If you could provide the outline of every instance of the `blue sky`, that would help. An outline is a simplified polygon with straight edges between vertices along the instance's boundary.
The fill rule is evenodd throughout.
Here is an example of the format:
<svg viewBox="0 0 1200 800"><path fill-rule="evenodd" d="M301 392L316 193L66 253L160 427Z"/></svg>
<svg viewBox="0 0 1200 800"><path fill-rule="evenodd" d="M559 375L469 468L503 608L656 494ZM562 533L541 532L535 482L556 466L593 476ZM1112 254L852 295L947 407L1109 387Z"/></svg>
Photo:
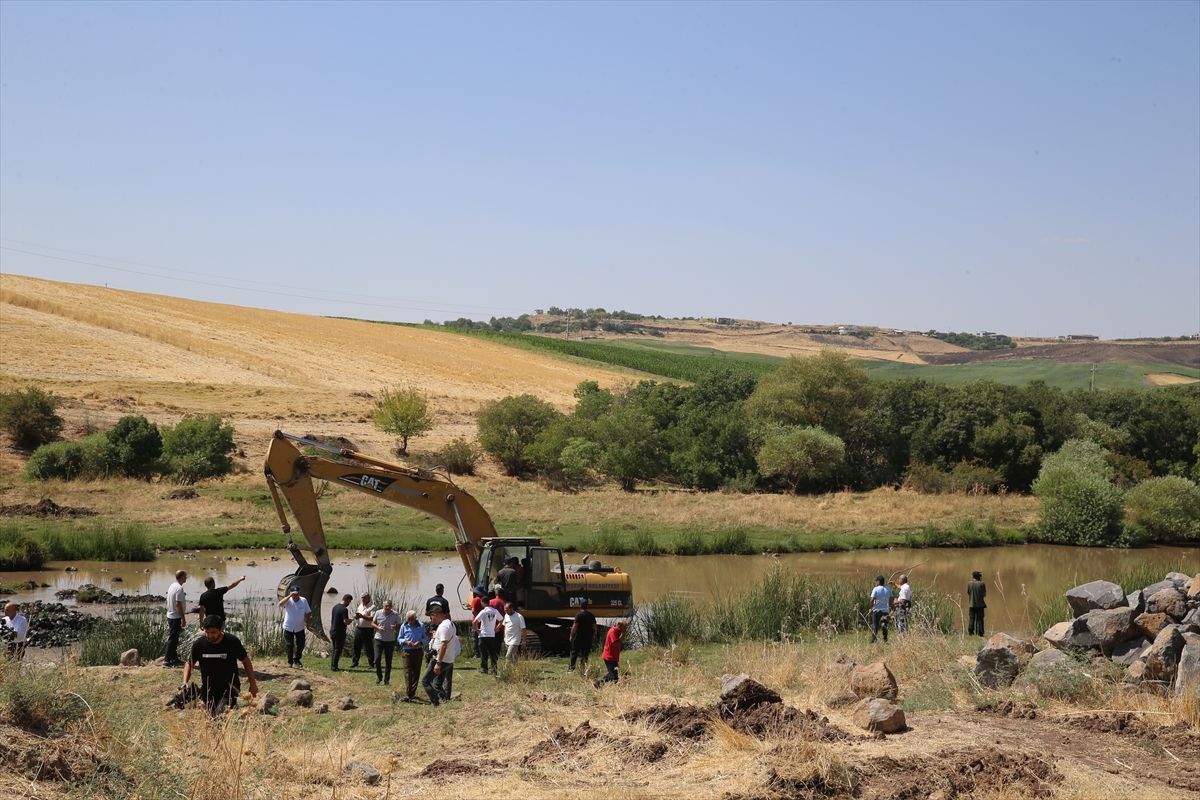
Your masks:
<svg viewBox="0 0 1200 800"><path fill-rule="evenodd" d="M6 272L302 312L406 320L514 314L548 305L623 308L649 313L1007 332L1014 334L1172 335L1200 331L1200 7L1199 3L451 3L6 3L0 10L0 265Z"/></svg>

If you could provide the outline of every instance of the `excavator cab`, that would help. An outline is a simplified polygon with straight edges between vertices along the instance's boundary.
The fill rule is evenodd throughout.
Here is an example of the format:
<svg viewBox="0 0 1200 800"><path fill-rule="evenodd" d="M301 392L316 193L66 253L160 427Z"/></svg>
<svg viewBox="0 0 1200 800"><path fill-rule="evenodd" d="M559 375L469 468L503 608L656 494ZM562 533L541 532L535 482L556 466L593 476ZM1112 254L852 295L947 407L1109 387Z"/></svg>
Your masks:
<svg viewBox="0 0 1200 800"><path fill-rule="evenodd" d="M498 573L509 558L517 558L520 578L516 594L518 604L527 616L538 616L537 612L553 612L551 616L561 616L564 609L569 607L567 596L566 574L561 549L543 546L540 539L530 537L484 538L476 575L480 586L487 590L496 587Z"/></svg>

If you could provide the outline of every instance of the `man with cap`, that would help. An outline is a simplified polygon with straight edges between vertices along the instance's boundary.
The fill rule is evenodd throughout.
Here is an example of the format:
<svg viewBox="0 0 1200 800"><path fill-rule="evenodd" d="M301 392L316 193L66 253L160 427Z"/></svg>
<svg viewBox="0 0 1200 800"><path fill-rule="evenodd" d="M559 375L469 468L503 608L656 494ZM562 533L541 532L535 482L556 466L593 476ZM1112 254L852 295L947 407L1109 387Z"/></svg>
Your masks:
<svg viewBox="0 0 1200 800"><path fill-rule="evenodd" d="M579 601L580 610L575 617L569 636L571 647L570 654L569 671L574 671L577 659L581 660L583 672L586 678L588 660L593 644L597 624L595 616L590 612L588 600L584 598Z"/></svg>
<svg viewBox="0 0 1200 800"><path fill-rule="evenodd" d="M277 604L284 610L283 627L285 643L289 666L302 667L301 659L306 641L306 630L311 622L312 611L308 601L300 595L299 585L292 585L288 595Z"/></svg>
<svg viewBox="0 0 1200 800"><path fill-rule="evenodd" d="M344 650L346 641L350 615L349 606L353 598L351 594L344 594L340 603L334 606L331 613L330 635L331 645L331 671L340 671L339 662Z"/></svg>
<svg viewBox="0 0 1200 800"><path fill-rule="evenodd" d="M403 663L405 673L406 695L403 699L404 702L412 702L415 697L417 687L421 677L423 653L428 642L428 636L424 625L419 622L418 615L415 610L408 610L406 620L400 627L397 637L402 649Z"/></svg>
<svg viewBox="0 0 1200 800"><path fill-rule="evenodd" d="M353 650L352 668L359 666L361 652L365 648L369 666L373 671L375 666L373 641L375 632L372 621L377 610L369 593L364 592L353 616L356 622Z"/></svg>
<svg viewBox="0 0 1200 800"><path fill-rule="evenodd" d="M398 633L401 624L399 616L394 610L391 600L385 600L382 609L376 612L372 622L375 633L374 639L375 653L375 667L377 678L377 684L390 685L390 676Z"/></svg>
<svg viewBox="0 0 1200 800"><path fill-rule="evenodd" d="M222 710L235 708L240 691L237 661L241 662L246 673L250 695L257 695L257 683L250 657L242 643L236 636L224 633L224 620L216 615L209 615L203 622L204 634L193 642L189 658L184 666L183 683L185 689L190 684L193 666L199 667L202 682L200 695L212 716L216 717Z"/></svg>
<svg viewBox="0 0 1200 800"><path fill-rule="evenodd" d="M437 606L430 613L431 620L435 628L435 632L430 644L433 657L422 680L422 685L428 696L432 705L437 706L442 702L450 699L452 695L452 683L454 664L461 648L455 628L447 613Z"/></svg>
<svg viewBox="0 0 1200 800"><path fill-rule="evenodd" d="M885 576L879 575L875 578L876 584L870 594L871 609L870 616L871 643L875 643L882 627L882 637L884 642L888 642L888 618L892 597L892 592L886 585Z"/></svg>

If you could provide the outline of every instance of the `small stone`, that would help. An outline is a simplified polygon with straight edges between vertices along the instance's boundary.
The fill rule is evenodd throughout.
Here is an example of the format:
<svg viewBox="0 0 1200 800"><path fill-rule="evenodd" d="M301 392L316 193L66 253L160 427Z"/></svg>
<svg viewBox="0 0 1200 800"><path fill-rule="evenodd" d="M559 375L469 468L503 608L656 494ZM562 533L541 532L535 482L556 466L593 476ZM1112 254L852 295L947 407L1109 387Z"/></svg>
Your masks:
<svg viewBox="0 0 1200 800"><path fill-rule="evenodd" d="M1022 639L1011 634L1003 632L997 632L990 637L985 646L990 647L1006 647L1019 654L1031 656L1038 651L1032 641Z"/></svg>
<svg viewBox="0 0 1200 800"><path fill-rule="evenodd" d="M843 654L838 656L829 666L830 672L849 675L856 666L856 662L848 656Z"/></svg>
<svg viewBox="0 0 1200 800"><path fill-rule="evenodd" d="M1140 659L1130 664L1126 671L1125 680L1132 684L1139 684L1145 678L1146 662L1144 659Z"/></svg>
<svg viewBox="0 0 1200 800"><path fill-rule="evenodd" d="M1069 664L1073 661L1070 656L1061 650L1053 649L1046 649L1035 654L1031 659L1029 663L1030 668Z"/></svg>
<svg viewBox="0 0 1200 800"><path fill-rule="evenodd" d="M256 703L256 708L263 714L273 714L277 713L280 703L279 698L269 692L260 695Z"/></svg>
<svg viewBox="0 0 1200 800"><path fill-rule="evenodd" d="M352 698L348 696L337 699L334 705L337 710L346 711L356 709L357 706Z"/></svg>
<svg viewBox="0 0 1200 800"><path fill-rule="evenodd" d="M957 662L962 666L969 668L973 671L976 665L976 656L963 655L958 658Z"/></svg>
<svg viewBox="0 0 1200 800"><path fill-rule="evenodd" d="M306 690L311 690L311 685L307 680L301 679L294 679L289 686L289 691Z"/></svg>
<svg viewBox="0 0 1200 800"><path fill-rule="evenodd" d="M735 691L740 685L746 681L751 680L750 676L744 673L737 674L726 674L721 676L720 681L720 690L723 697Z"/></svg>
<svg viewBox="0 0 1200 800"><path fill-rule="evenodd" d="M297 689L288 692L283 701L284 705L294 705L302 707L311 707L313 703L313 693L309 690Z"/></svg>
<svg viewBox="0 0 1200 800"><path fill-rule="evenodd" d="M870 731L875 731L887 734L905 730L907 726L904 713L902 709L888 700L880 698L864 698L855 707L853 714L854 723L860 727Z"/></svg>
<svg viewBox="0 0 1200 800"><path fill-rule="evenodd" d="M1113 650L1112 657L1112 661L1120 664L1129 665L1133 663L1141 657L1148 647L1152 644L1152 640L1147 638L1141 638L1126 642L1118 646Z"/></svg>
<svg viewBox="0 0 1200 800"><path fill-rule="evenodd" d="M858 701L859 698L852 692L846 689L834 691L831 695L826 698L825 703L829 708L838 708L846 706Z"/></svg>
<svg viewBox="0 0 1200 800"><path fill-rule="evenodd" d="M357 760L353 760L346 764L345 771L357 778L367 785L376 785L382 780L382 773L377 769L365 762Z"/></svg>
<svg viewBox="0 0 1200 800"><path fill-rule="evenodd" d="M122 653L119 659L119 665L127 667L141 666L141 660L139 652L135 647Z"/></svg>
<svg viewBox="0 0 1200 800"><path fill-rule="evenodd" d="M851 671L849 685L852 692L860 698L885 698L893 701L898 696L898 686L894 676L883 661L863 666L857 666Z"/></svg>
<svg viewBox="0 0 1200 800"><path fill-rule="evenodd" d="M313 714L326 714L329 712L329 708L328 704L324 703L319 703L313 707Z"/></svg>

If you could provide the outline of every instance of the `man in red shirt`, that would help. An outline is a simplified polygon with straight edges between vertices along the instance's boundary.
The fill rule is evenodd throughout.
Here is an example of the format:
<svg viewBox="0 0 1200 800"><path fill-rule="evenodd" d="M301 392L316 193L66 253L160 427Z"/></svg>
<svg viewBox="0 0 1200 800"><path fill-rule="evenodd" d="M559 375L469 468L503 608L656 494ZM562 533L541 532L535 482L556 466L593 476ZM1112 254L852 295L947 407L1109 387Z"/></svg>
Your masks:
<svg viewBox="0 0 1200 800"><path fill-rule="evenodd" d="M619 681L619 661L627 626L627 620L620 620L616 625L609 629L605 641L602 652L602 658L608 670L607 674L599 680L595 681L594 686L599 689L603 683Z"/></svg>

